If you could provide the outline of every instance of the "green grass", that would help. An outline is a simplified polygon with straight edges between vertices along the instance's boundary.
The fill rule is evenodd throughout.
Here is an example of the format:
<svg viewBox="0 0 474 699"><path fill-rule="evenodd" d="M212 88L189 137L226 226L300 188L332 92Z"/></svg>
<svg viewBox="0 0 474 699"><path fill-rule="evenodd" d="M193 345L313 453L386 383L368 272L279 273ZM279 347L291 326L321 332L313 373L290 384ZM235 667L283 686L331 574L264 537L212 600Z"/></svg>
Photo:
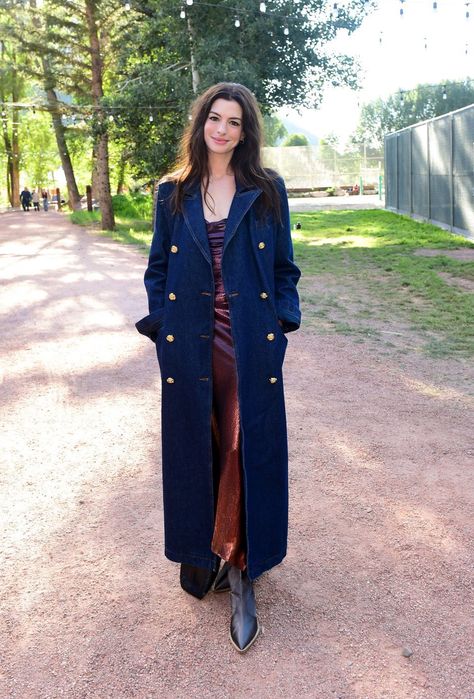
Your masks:
<svg viewBox="0 0 474 699"><path fill-rule="evenodd" d="M137 194L135 195L116 195L112 197L116 226L116 231L106 231L100 230L100 212L77 211L70 214L70 219L74 224L94 226L101 234L123 243L136 245L148 252L151 241L152 233L151 227L152 211L152 200L150 195Z"/></svg>
<svg viewBox="0 0 474 699"><path fill-rule="evenodd" d="M472 356L474 352L474 295L454 285L455 278L474 281L474 261L459 261L444 255L427 257L414 254L418 248L454 249L464 247L474 248L474 243L429 224L416 222L409 218L381 210L331 211L295 214L291 220L301 222L303 229L293 232L296 258L303 272L301 287L304 312L309 324L323 332L333 331L381 339L406 338L405 346L422 350L433 356ZM439 275L443 272L454 278L450 283Z"/></svg>
<svg viewBox="0 0 474 699"><path fill-rule="evenodd" d="M441 254L430 258L415 254L419 247L452 250L459 248L474 248L474 243L429 224L417 222L407 217L382 210L334 211L292 214L292 223L301 222L302 230L293 230L295 258L302 271L300 287L304 325L322 333L332 332L355 336L357 343L369 338L400 350L415 349L437 357L466 357L474 355L474 294L455 285L455 279L474 281L474 262L456 260ZM144 252L148 251L152 235L150 201L137 204L128 197L114 197L117 225L116 232L101 232L123 243L138 245ZM98 223L98 213L79 212L71 215L72 221L83 224ZM452 280L442 278L439 273L447 273ZM148 215L139 216L140 210Z"/></svg>

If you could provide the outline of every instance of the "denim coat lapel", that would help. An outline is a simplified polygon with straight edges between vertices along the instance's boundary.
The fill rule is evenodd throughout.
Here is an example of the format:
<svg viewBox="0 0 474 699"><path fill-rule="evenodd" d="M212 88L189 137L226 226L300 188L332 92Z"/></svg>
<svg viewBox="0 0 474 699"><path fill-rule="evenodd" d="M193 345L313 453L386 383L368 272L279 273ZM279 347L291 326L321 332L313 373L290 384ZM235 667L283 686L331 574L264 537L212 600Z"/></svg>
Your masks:
<svg viewBox="0 0 474 699"><path fill-rule="evenodd" d="M200 186L197 185L190 188L185 195L183 206L183 213L185 222L194 240L207 261L212 264L207 231L203 210ZM236 232L239 225L243 218L259 195L260 195L262 190L258 188L244 189L237 183L236 190L229 213L226 225L224 239L223 253Z"/></svg>
<svg viewBox="0 0 474 699"><path fill-rule="evenodd" d="M199 185L189 189L185 195L183 202L183 214L186 225L190 232L192 237L206 260L212 265L211 256L206 225L204 217L201 194Z"/></svg>
<svg viewBox="0 0 474 699"><path fill-rule="evenodd" d="M237 182L237 188L230 209L226 225L224 239L223 254L236 232L238 227L245 215L251 207L254 202L261 193L262 190L258 188L244 189Z"/></svg>

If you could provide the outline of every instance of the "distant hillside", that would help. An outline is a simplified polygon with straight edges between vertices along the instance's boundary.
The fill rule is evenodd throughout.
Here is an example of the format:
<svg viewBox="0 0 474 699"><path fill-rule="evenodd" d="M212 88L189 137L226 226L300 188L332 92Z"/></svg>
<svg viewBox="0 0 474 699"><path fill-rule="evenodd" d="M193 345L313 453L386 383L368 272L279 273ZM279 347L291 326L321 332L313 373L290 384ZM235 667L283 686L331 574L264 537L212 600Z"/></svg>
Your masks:
<svg viewBox="0 0 474 699"><path fill-rule="evenodd" d="M296 121L293 121L283 117L279 117L280 121L283 123L289 134L296 133L305 135L311 145L319 145L320 138L315 134L311 132L306 129Z"/></svg>

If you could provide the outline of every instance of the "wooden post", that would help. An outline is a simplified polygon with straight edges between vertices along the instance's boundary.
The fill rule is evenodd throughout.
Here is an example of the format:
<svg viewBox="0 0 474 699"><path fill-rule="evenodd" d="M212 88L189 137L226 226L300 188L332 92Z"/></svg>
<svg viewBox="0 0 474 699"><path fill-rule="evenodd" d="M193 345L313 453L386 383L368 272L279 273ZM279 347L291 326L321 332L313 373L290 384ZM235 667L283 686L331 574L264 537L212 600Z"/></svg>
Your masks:
<svg viewBox="0 0 474 699"><path fill-rule="evenodd" d="M57 210L59 211L61 208L61 202L60 189L58 188L56 188L57 204Z"/></svg>
<svg viewBox="0 0 474 699"><path fill-rule="evenodd" d="M92 205L92 189L91 185L87 185L86 188L87 207L87 211L91 212L93 210Z"/></svg>

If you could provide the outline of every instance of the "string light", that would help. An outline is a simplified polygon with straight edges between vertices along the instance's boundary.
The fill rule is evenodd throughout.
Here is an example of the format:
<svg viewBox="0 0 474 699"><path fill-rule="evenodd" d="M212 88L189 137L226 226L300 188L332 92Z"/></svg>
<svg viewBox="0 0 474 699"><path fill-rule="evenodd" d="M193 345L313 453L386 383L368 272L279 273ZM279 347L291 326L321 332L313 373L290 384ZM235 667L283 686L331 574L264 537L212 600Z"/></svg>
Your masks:
<svg viewBox="0 0 474 699"><path fill-rule="evenodd" d="M471 2L465 2L466 11L465 14L466 19L469 19L470 15L469 9L470 3Z"/></svg>
<svg viewBox="0 0 474 699"><path fill-rule="evenodd" d="M186 4L189 6L192 6L193 4L193 0L186 0Z"/></svg>
<svg viewBox="0 0 474 699"><path fill-rule="evenodd" d="M181 9L180 13L180 17L181 19L185 19L186 18L186 14L184 9Z"/></svg>
<svg viewBox="0 0 474 699"><path fill-rule="evenodd" d="M443 100L446 100L447 99L447 95L446 86L443 86L443 91L442 96Z"/></svg>
<svg viewBox="0 0 474 699"><path fill-rule="evenodd" d="M259 5L260 12L265 13L266 11L266 6L265 2L260 2L260 7Z"/></svg>
<svg viewBox="0 0 474 699"><path fill-rule="evenodd" d="M239 18L236 18L234 22L234 26L237 28L239 28L241 26Z"/></svg>
<svg viewBox="0 0 474 699"><path fill-rule="evenodd" d="M129 2L125 2L124 7L125 11L130 11L131 7L131 4Z"/></svg>
<svg viewBox="0 0 474 699"><path fill-rule="evenodd" d="M437 10L438 6L438 4L435 0L433 3L433 10Z"/></svg>
<svg viewBox="0 0 474 699"><path fill-rule="evenodd" d="M400 16L403 16L404 14L404 9L403 5L405 1L406 0L400 0L401 5L400 10Z"/></svg>
<svg viewBox="0 0 474 699"><path fill-rule="evenodd" d="M284 35L287 36L289 35L289 28L287 27L285 27L283 31Z"/></svg>

